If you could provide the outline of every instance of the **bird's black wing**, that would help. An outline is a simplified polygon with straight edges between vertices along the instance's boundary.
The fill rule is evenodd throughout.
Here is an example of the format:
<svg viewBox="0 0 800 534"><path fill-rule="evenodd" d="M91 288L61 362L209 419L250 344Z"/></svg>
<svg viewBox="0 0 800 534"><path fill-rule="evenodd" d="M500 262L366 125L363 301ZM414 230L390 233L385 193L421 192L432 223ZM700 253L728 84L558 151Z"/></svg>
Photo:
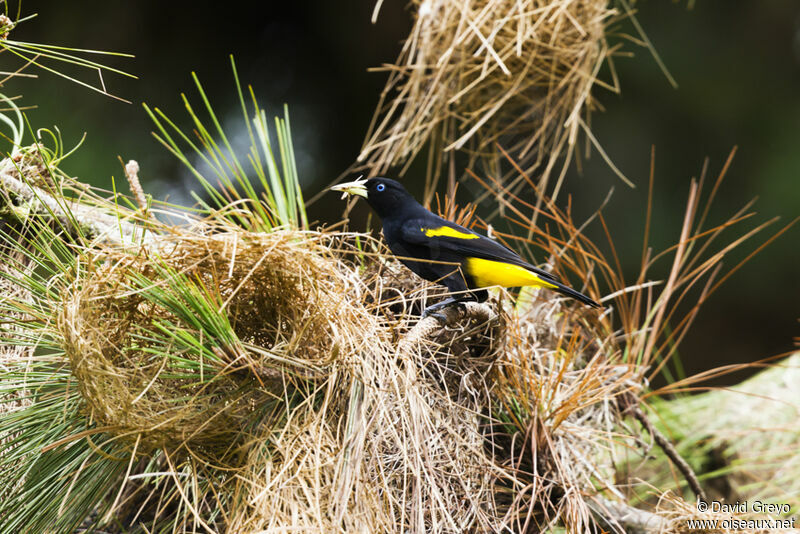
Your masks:
<svg viewBox="0 0 800 534"><path fill-rule="evenodd" d="M524 261L519 255L501 244L487 237L461 226L436 216L431 217L410 219L403 223L401 233L403 240L418 246L424 246L434 250L451 252L463 258L473 257L496 261L501 261L522 267L548 280L557 281L557 277Z"/></svg>

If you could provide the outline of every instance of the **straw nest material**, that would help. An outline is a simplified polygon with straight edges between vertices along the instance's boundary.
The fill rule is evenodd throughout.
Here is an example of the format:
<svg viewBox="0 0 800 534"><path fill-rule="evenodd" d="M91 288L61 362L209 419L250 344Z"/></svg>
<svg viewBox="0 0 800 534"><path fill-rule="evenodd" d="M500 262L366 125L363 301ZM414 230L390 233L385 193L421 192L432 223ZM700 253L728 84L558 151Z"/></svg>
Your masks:
<svg viewBox="0 0 800 534"><path fill-rule="evenodd" d="M369 317L358 317L358 280L352 269L346 268L332 255L333 238L312 233L280 231L265 235L242 232L170 235L157 242L158 258L123 250L106 250L101 256L86 260L87 275L80 277L67 297L59 325L71 364L93 420L119 435L138 442L141 450L195 446L205 450L230 449L247 433L264 431L254 428L276 423L268 408L288 397L287 390L302 391L302 384L323 377L338 364L348 365L346 358L355 356L366 339Z"/></svg>
<svg viewBox="0 0 800 534"><path fill-rule="evenodd" d="M634 369L611 363L600 333L583 325L583 310L549 297L512 299L500 292L490 304L469 303L464 311L449 307L447 324L408 313L429 287L385 256L380 247L350 247L345 236L287 230L259 235L224 225L212 230L177 230L151 241L145 250L119 246L85 250L70 290L65 292L58 327L88 413L105 435L128 443L133 455L162 450L157 470L172 473L183 456L190 466L199 457L205 467L185 480L166 477L176 499L192 492L201 478L208 484L181 523L187 531L199 516L214 530L238 533L286 529L332 532L420 532L521 531L561 521L580 532L594 524L588 502L598 487L612 487L614 471L598 454L615 435L621 416L612 399L629 388ZM141 512L156 517L164 504L163 486L132 486L154 509ZM132 475L146 466L132 464Z"/></svg>
<svg viewBox="0 0 800 534"><path fill-rule="evenodd" d="M503 293L491 305L468 303L464 312L449 307L445 326L432 317L419 321L407 315L389 324L397 337L388 343L378 340L361 353L356 365L346 369L327 386L323 408L293 411L292 423L257 440L269 446L251 449L237 493L247 496L232 513L228 532L272 532L290 526L303 531L370 532L404 532L527 531L563 516L578 532L593 525L587 497L595 494L595 484L612 485L614 473L607 460L597 455L611 438L621 416L611 398L628 388L634 368L609 364L607 355L596 342L596 333L581 328L581 321L560 302L530 300L515 310ZM411 287L391 263L372 280L374 294L388 295L420 292L419 280ZM527 420L531 422L526 436L513 430Z"/></svg>
<svg viewBox="0 0 800 534"><path fill-rule="evenodd" d="M604 452L610 442L625 440L625 432L618 432L623 415L618 408L616 399L626 391L638 391L637 367L620 360L618 352L609 349L614 337L602 332L596 323L558 302L533 300L518 309L509 323L503 365L498 368L495 391L497 402L510 419L520 421L516 426L526 430L514 440L501 437L496 445L506 450L503 467L514 473L513 484L517 505L529 515L518 519L514 532L534 531L560 517L569 532L589 532L596 525L591 510L599 487L614 487L616 474L612 458Z"/></svg>
<svg viewBox="0 0 800 534"><path fill-rule="evenodd" d="M544 164L543 173L548 174L560 156L573 150L578 134L588 123L589 112L597 107L591 92L597 83L615 89L597 80L598 71L610 54L604 30L618 16L607 0L484 0L473 2L445 0L413 0L417 19L395 64L384 67L390 75L359 158L371 171L379 173L394 165L409 161L430 141L433 153L466 148L475 156L491 159L496 157L496 142L501 142L521 165Z"/></svg>
<svg viewBox="0 0 800 534"><path fill-rule="evenodd" d="M229 532L273 532L288 527L303 531L340 532L463 532L479 525L491 531L503 522L493 503L492 482L501 475L486 450L480 413L489 398L485 379L491 364L487 354L482 364L449 361L453 355L429 336L454 339L468 334L459 322L443 327L431 317L412 326L406 322L395 324L404 335L397 345L377 342L361 354L356 367L346 370L351 379L336 378L336 387L328 388L322 410L299 410L293 413L293 423L259 441L268 445L251 451L239 491L247 496L232 514ZM498 323L487 316L464 322L484 329Z"/></svg>

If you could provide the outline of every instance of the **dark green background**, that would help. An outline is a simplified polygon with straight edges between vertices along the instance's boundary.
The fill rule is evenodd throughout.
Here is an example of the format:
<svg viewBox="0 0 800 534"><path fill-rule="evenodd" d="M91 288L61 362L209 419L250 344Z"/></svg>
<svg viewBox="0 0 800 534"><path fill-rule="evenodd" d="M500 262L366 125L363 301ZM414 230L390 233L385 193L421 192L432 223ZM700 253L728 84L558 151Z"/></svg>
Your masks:
<svg viewBox="0 0 800 534"><path fill-rule="evenodd" d="M122 176L117 156L138 159L145 189L157 197L186 202L189 178L172 157L153 140L141 102L162 108L172 117L184 117L179 93L194 93L189 73L196 70L225 121L234 127L238 118L227 55L235 54L242 80L253 85L264 106L278 114L284 101L289 104L301 178L309 196L347 168L357 155L385 77L365 70L394 60L412 22L403 2L385 2L376 26L370 23L373 1L280 2L115 2L85 0L81 2L45 1L23 4L23 14L39 13L39 17L14 30L14 39L132 53L136 59L111 59L109 63L138 75L140 80L105 77L109 90L133 102L125 105L45 73L37 80L14 80L6 85L7 94L24 94L23 103L39 106L28 114L34 127L59 126L68 145L89 134L83 148L66 162L65 169L87 182L109 188L112 176ZM617 189L607 214L628 275L633 278L641 253L642 225L651 145L656 147L656 182L652 244L657 250L677 241L691 177L699 174L705 156L715 177L734 144L740 149L711 217L717 223L756 195L759 222L780 214L783 224L800 214L800 1L698 0L690 11L683 2L640 1L638 18L681 87L672 89L646 49L628 46L636 57L616 60L623 94L596 93L606 110L593 116L593 130L617 166L640 187L628 190L595 153L581 174L571 172L567 190L574 195L576 213L589 215L613 185ZM732 277L704 307L680 352L689 373L724 364L750 361L790 350L798 333L800 282L797 274L799 230L793 229ZM332 198L311 208L311 216L322 223L336 221L342 206ZM367 209L360 205L353 214L357 224L362 221ZM653 274L665 276L671 259ZM725 263L731 265L745 254L744 249Z"/></svg>

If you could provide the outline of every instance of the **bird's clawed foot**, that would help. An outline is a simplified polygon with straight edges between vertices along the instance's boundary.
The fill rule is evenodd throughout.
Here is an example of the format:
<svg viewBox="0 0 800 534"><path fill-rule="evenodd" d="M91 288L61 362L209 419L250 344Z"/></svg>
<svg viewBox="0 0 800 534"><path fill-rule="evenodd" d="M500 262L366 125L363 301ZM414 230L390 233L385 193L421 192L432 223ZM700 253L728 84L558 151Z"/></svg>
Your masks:
<svg viewBox="0 0 800 534"><path fill-rule="evenodd" d="M445 324L448 322L448 318L445 313L439 311L449 306L454 305L460 308L460 312L465 310L463 302L470 299L448 298L428 307L422 312L422 318L433 317L437 319L440 323Z"/></svg>

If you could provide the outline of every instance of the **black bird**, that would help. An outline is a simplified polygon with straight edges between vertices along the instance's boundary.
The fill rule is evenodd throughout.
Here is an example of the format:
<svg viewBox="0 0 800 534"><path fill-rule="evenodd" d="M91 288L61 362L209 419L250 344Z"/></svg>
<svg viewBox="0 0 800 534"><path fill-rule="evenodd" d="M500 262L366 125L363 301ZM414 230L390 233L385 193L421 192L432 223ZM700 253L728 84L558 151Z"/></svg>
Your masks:
<svg viewBox="0 0 800 534"><path fill-rule="evenodd" d="M344 192L343 198L349 194L364 197L382 221L384 238L392 253L413 272L425 279L445 286L456 296L429 307L423 313L423 317L447 305L468 300L484 301L488 295L486 288L494 286L510 287L533 286L551 289L594 307L601 307L594 300L558 282L555 276L529 264L511 250L491 239L440 217L424 208L398 181L377 177L333 186L332 190Z"/></svg>

